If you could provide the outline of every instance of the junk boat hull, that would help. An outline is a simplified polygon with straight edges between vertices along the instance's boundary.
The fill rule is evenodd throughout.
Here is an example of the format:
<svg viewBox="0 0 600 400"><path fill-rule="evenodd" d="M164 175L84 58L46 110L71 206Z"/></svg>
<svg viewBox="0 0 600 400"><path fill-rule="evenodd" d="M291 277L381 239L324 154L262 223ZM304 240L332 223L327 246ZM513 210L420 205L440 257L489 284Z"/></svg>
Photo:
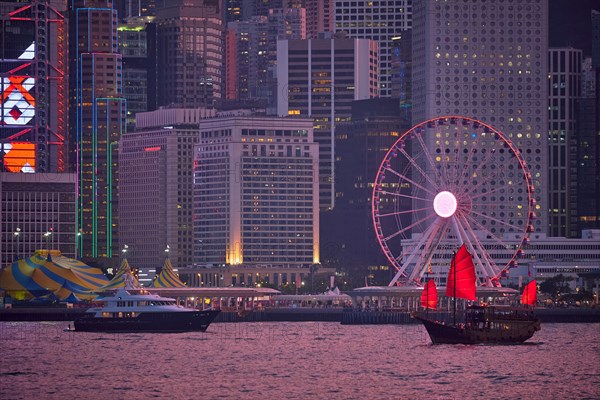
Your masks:
<svg viewBox="0 0 600 400"><path fill-rule="evenodd" d="M218 310L205 310L201 311L169 312L144 312L135 317L97 317L93 315L83 317L74 322L75 331L96 332L160 332L169 333L195 331L199 331L204 332L220 311Z"/></svg>
<svg viewBox="0 0 600 400"><path fill-rule="evenodd" d="M468 310L465 323L454 325L434 321L419 315L412 316L424 325L431 339L433 344L479 344L483 343L496 344L511 344L524 342L532 337L540 328L540 322L530 310L495 310L491 307L481 307L475 306Z"/></svg>

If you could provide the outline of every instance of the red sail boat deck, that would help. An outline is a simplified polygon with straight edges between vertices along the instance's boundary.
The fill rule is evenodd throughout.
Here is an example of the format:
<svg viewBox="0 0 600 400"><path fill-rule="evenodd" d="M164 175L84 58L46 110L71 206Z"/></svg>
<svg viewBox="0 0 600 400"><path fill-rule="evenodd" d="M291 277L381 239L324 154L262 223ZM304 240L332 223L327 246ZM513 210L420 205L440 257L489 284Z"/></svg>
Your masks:
<svg viewBox="0 0 600 400"><path fill-rule="evenodd" d="M476 283L475 270L471 255L463 244L452 260L446 288L446 297L454 297L454 309L452 323L445 323L429 319L427 315L414 315L414 318L422 322L434 344L473 344L484 343L507 344L524 342L533 336L536 331L540 330L540 323L533 313L533 307L516 307L472 305L466 308L464 315L464 322L456 324L456 299L476 300ZM531 281L525 288L522 298L522 304L531 306L535 304L535 296L536 290L535 281ZM435 308L435 304L431 304L429 297L435 289L435 284L431 280L426 284L421 300L422 306L426 308ZM435 295L437 304L437 289Z"/></svg>

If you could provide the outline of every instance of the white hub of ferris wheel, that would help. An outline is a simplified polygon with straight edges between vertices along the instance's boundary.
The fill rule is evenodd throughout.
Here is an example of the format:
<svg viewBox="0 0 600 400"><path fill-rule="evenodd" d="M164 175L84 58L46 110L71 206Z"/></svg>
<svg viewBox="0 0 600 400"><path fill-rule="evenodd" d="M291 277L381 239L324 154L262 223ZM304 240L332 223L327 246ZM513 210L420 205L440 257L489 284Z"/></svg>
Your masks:
<svg viewBox="0 0 600 400"><path fill-rule="evenodd" d="M436 214L443 218L448 218L452 216L455 212L457 208L457 201L455 196L451 192L447 191L442 191L436 195L433 201L433 206Z"/></svg>
<svg viewBox="0 0 600 400"><path fill-rule="evenodd" d="M451 253L464 243L474 259L479 285L490 283L499 287L500 278L507 275L510 268L515 267L532 230L536 205L532 177L520 152L506 136L491 126L471 118L456 116L447 116L432 119L419 124L402 134L390 148L382 161L375 179L372 200L372 216L376 235L384 254L397 273L389 284L420 285L423 276L433 265L447 270Z"/></svg>

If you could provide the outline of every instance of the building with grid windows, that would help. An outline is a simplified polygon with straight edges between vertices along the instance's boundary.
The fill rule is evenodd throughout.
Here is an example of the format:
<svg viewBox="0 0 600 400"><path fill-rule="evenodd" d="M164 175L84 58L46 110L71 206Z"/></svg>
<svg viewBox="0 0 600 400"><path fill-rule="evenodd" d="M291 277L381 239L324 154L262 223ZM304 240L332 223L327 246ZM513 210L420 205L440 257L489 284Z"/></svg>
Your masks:
<svg viewBox="0 0 600 400"><path fill-rule="evenodd" d="M548 4L546 0L531 0L516 2L504 0L482 3L463 0L448 2L413 2L412 56L412 118L414 124L442 115L461 115L473 117L493 126L505 134L520 151L531 173L535 194L537 219L534 223L535 232L546 232L548 225L548 112L547 108L548 84ZM506 193L496 193L498 200L502 197L526 207L527 198L514 190L507 190ZM441 140L432 135L427 143L428 148L440 150ZM500 234L504 231L500 227L496 233ZM484 158L477 161L485 163ZM494 190L490 183L489 190Z"/></svg>
<svg viewBox="0 0 600 400"><path fill-rule="evenodd" d="M215 109L161 109L151 112L143 112L136 115L137 130L124 135L121 141L119 172L120 178L120 247L128 246L128 260L132 266L139 269L139 278L142 283L152 282L156 268L161 267L165 254L165 249L169 246L169 256L173 267L180 268L193 263L193 146L198 143L198 130L201 119L215 116Z"/></svg>
<svg viewBox="0 0 600 400"><path fill-rule="evenodd" d="M307 267L319 262L319 228L317 170L318 146L313 140L313 128L311 119L239 116L222 116L218 118L206 119L200 125L200 139L195 149L194 164L194 257L196 262L205 266L225 265L242 267L251 265Z"/></svg>
<svg viewBox="0 0 600 400"><path fill-rule="evenodd" d="M113 0L75 0L69 3L69 26L71 67L70 72L70 135L72 151L70 159L72 169L78 173L78 212L77 216L78 234L78 257L101 257L110 258L119 256L117 231L118 221L118 142L125 131L126 101L122 96L122 58L118 51L117 27L118 23L117 11L113 9Z"/></svg>
<svg viewBox="0 0 600 400"><path fill-rule="evenodd" d="M0 268L5 267L17 259L26 258L33 254L36 250L49 248L59 250L67 257L75 258L76 230L75 218L76 214L76 175L69 173L37 173L33 174L13 173L0 173L0 216Z"/></svg>
<svg viewBox="0 0 600 400"><path fill-rule="evenodd" d="M223 26L220 0L206 0L194 2L179 0L168 0L156 8L157 66L157 85L158 89L157 106L163 106L184 108L209 107L222 98L223 48Z"/></svg>
<svg viewBox="0 0 600 400"><path fill-rule="evenodd" d="M335 32L344 31L348 37L374 40L378 43L379 51L379 97L390 97L392 93L393 59L394 39L412 27L412 5L410 0L352 1L336 1L334 3L333 19Z"/></svg>
<svg viewBox="0 0 600 400"><path fill-rule="evenodd" d="M336 37L327 34L318 39L278 41L277 56L277 78L279 90L277 92L277 112L278 116L295 115L313 118L315 140L319 145L319 190L320 206L322 210L332 210L335 203L334 173L336 124L350 120L352 101L377 97L378 68L377 64L378 54L377 43L371 40Z"/></svg>
<svg viewBox="0 0 600 400"><path fill-rule="evenodd" d="M548 55L549 78L548 96L548 119L549 125L548 140L549 150L548 154L549 166L548 198L549 210L549 235L555 237L577 237L580 233L577 223L577 155L578 150L576 130L577 122L577 106L581 96L582 50L570 48L551 48Z"/></svg>

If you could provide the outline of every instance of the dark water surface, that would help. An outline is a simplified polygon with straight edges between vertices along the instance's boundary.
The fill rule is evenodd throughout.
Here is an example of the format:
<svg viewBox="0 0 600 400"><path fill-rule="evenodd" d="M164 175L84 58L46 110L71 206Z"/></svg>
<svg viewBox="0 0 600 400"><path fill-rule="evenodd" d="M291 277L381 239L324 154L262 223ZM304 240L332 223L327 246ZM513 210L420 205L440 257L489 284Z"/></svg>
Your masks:
<svg viewBox="0 0 600 400"><path fill-rule="evenodd" d="M0 322L0 399L290 399L600 399L600 324L546 324L527 344L511 346L455 345L432 345L421 325L343 326L337 323L256 323L212 324L207 333L162 334L110 334L63 332L69 323Z"/></svg>

